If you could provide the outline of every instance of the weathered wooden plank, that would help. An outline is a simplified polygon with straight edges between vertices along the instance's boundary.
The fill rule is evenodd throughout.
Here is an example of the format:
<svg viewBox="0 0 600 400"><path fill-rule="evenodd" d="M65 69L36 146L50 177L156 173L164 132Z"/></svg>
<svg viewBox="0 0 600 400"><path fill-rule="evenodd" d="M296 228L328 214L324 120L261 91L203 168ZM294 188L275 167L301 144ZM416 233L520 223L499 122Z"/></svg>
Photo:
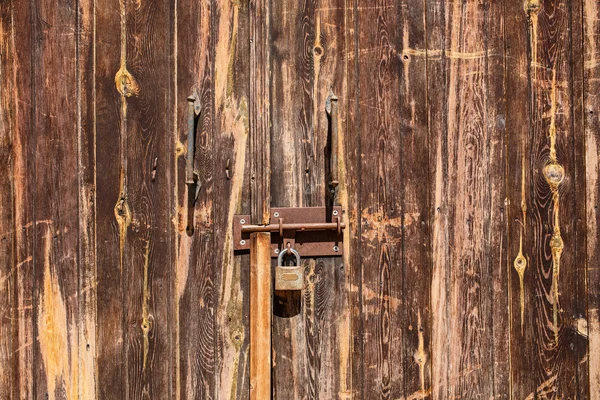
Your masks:
<svg viewBox="0 0 600 400"><path fill-rule="evenodd" d="M97 335L96 349L98 389L98 398L123 398L126 390L127 365L125 361L124 336L125 295L124 290L124 266L126 262L124 251L130 213L124 202L123 169L121 161L126 152L126 136L124 120L127 104L126 94L118 92L123 83L131 86L132 82L115 81L116 76L121 67L121 58L126 39L123 31L125 27L124 3L116 0L96 0L95 27L95 50L97 59L95 75L96 121L96 139L97 171L96 175L97 251Z"/></svg>
<svg viewBox="0 0 600 400"><path fill-rule="evenodd" d="M257 0L249 2L249 34L250 38L249 83L249 153L250 175L250 197L251 223L269 223L271 200L270 192L271 184L271 148L269 144L271 131L271 55L270 42L271 0ZM271 235L257 238L260 243L254 243L257 257L253 263L251 253L250 270L250 286L249 290L250 302L249 320L250 328L250 346L249 350L250 366L250 399L269 398L272 388L270 378L267 388L267 382L252 381L267 379L266 363L271 364L271 357L265 357L266 352L272 350L254 348L252 344L260 346L271 345L271 331L268 329L268 339L261 337L252 337L253 333L258 336L266 334L267 324L271 326L271 318L265 315L266 310L255 306L253 290L258 290L257 295L264 299L268 286L269 296L272 292L269 278L260 285L260 279L254 274L252 265L257 268L259 264L270 264L270 257L265 250ZM263 328L253 331L257 326ZM256 392L253 390L256 383Z"/></svg>
<svg viewBox="0 0 600 400"><path fill-rule="evenodd" d="M271 18L271 0L251 0L249 4L249 24L250 46L249 75L250 79L249 88L249 147L250 155L251 219L252 223L268 223L270 218L270 183L271 167L270 162L271 104L270 92L271 72L270 28Z"/></svg>
<svg viewBox="0 0 600 400"><path fill-rule="evenodd" d="M357 57L358 43L358 13L356 0L345 0L345 64L347 100L342 103L342 107L346 112L344 128L344 137L342 141L344 162L341 163L339 197L345 203L347 227L344 233L344 260L348 282L348 293L350 328L350 355L349 384L346 385L345 398L363 398L363 384L364 358L363 353L364 327L362 319L362 269L360 240L361 236L360 211L360 175L361 168L360 131L357 127L360 120L359 108L358 75L359 58Z"/></svg>
<svg viewBox="0 0 600 400"><path fill-rule="evenodd" d="M331 178L331 149L329 139L330 122L325 111L326 98L333 89L344 105L346 101L345 92L343 53L345 39L343 30L345 13L342 1L301 3L285 2L273 3L271 27L272 45L272 114L271 157L272 169L271 186L272 204L279 206L320 206L343 202L347 203L345 189L338 190L338 196L334 196L329 185ZM276 294L273 343L274 359L274 398L302 397L315 398L328 398L337 393L344 397L348 392L350 324L346 293L346 276L342 259L317 259L306 262L306 284L303 293L282 292ZM339 126L341 141L343 142L343 126ZM293 354L304 354L300 358Z"/></svg>
<svg viewBox="0 0 600 400"><path fill-rule="evenodd" d="M427 93L427 27L425 2L418 5L408 1L401 2L398 31L402 33L398 47L402 63L399 79L400 91L399 109L397 113L401 135L401 147L400 174L404 182L398 193L401 197L401 214L403 253L402 262L403 279L402 298L404 313L402 320L402 358L405 381L404 398L430 398L431 390L431 311L430 303L431 285L431 269L429 201L429 147Z"/></svg>
<svg viewBox="0 0 600 400"><path fill-rule="evenodd" d="M514 397L535 397L543 395L553 398L576 398L579 392L578 354L585 353L587 340L578 334L576 327L577 315L585 313L577 299L577 290L581 277L577 267L576 206L576 147L573 116L574 105L573 92L574 65L570 48L573 40L571 26L572 10L569 2L527 1L524 9L511 5L507 9L507 35L508 61L526 74L529 84L528 92L524 90L523 74L508 73L508 93L516 86L520 97L507 97L508 130L518 132L508 141L509 157L508 168L509 220L518 219L523 223L510 222L509 258L517 265L520 260L521 249L520 240L523 235L522 255L527 263L524 274L524 284L519 288L519 275L513 272L511 278L512 313L511 320L511 372ZM530 115L523 114L523 104L529 104ZM529 121L528 130L521 128L527 117ZM512 71L514 67L509 64L506 71ZM510 113L517 109L515 117Z"/></svg>
<svg viewBox="0 0 600 400"><path fill-rule="evenodd" d="M334 167L342 179L346 176L344 152L339 150L345 143L345 111L348 100L346 92L346 75L344 67L345 19L346 12L343 0L315 2L315 10L304 30L308 35L307 44L313 62L306 88L311 90L310 102L306 107L307 114L312 121L309 123L308 142L302 144L303 188L304 204L309 206L342 205L344 212L342 218L347 220L348 195L344 182L336 187L330 185ZM346 233L345 249L348 253L345 258L321 258L310 264L307 273L307 284L303 295L304 333L306 338L309 364L308 377L309 398L346 398L351 394L349 381L351 357L350 342L350 311L348 299L348 280L347 269L350 258L349 235ZM338 97L338 119L328 117L325 111L326 100L332 92ZM338 146L335 158L333 152L333 124L337 124L337 136ZM332 160L338 160L334 165Z"/></svg>
<svg viewBox="0 0 600 400"><path fill-rule="evenodd" d="M280 207L300 207L312 200L310 183L316 183L314 166L306 163L308 159L312 163L314 155L313 112L312 97L313 91L312 82L313 45L315 41L315 11L316 5L314 1L302 2L274 1L272 5L271 37L272 49L272 80L271 99L272 105L271 162L272 166L271 187L272 205ZM308 329L314 327L310 303L314 285L306 285L302 293L295 291L274 292L273 343L273 399L300 398L315 398L315 387L320 368L319 364L320 354L315 354L315 344ZM306 274L314 273L315 259L302 259ZM306 188L309 193L304 196ZM305 174L308 182L304 181Z"/></svg>
<svg viewBox="0 0 600 400"><path fill-rule="evenodd" d="M483 2L485 32L484 37L486 52L485 69L486 115L484 127L488 141L484 149L490 164L481 173L488 182L488 203L484 205L484 213L489 212L489 218L484 227L488 242L486 264L483 270L482 285L486 298L482 312L488 314L485 323L489 325L489 338L485 344L487 353L488 377L483 377L492 387L493 397L499 399L510 399L510 312L509 281L510 263L507 250L508 246L508 215L506 205L507 194L506 175L507 150L506 129L507 110L506 105L506 64L505 31L506 26L505 1Z"/></svg>
<svg viewBox="0 0 600 400"><path fill-rule="evenodd" d="M599 177L600 165L598 158L600 151L600 120L598 119L600 102L598 95L600 87L598 80L600 73L598 59L600 48L599 34L600 30L600 4L593 0L583 0L583 42L584 90L583 94L584 102L583 111L584 115L585 149L585 207L586 213L584 220L587 227L587 245L586 252L587 284L585 288L588 308L586 316L589 342L588 355L589 379L589 387L586 393L590 399L600 399L600 269L597 264L600 257L600 212L598 212L600 193ZM585 382L582 382L582 398L585 390ZM576 197L582 197L581 190ZM585 329L585 325L577 327ZM579 116L574 114L575 119Z"/></svg>
<svg viewBox="0 0 600 400"><path fill-rule="evenodd" d="M35 17L32 30L36 31L34 89L35 112L34 116L35 130L26 134L35 134L34 152L29 156L34 158L35 172L33 176L35 196L34 219L34 258L35 262L33 295L34 331L34 364L41 366L34 369L35 398L56 399L77 398L78 392L79 355L78 347L79 309L77 266L79 262L78 251L79 226L78 157L78 114L77 9L66 3L58 4L47 1L33 3Z"/></svg>
<svg viewBox="0 0 600 400"><path fill-rule="evenodd" d="M577 380L575 397L582 399L589 399L591 395L589 388L590 384L589 371L589 339L587 327L587 312L588 308L587 287L587 264L586 260L588 229L586 221L587 210L586 185L586 161L585 108L584 61L585 57L584 40L583 1L569 2L570 16L569 29L572 33L570 48L571 81L570 96L572 100L572 117L570 129L571 133L570 145L573 149L573 185L574 189L573 204L573 234L574 238L572 266L576 271L573 285L575 289L575 305L571 316L573 325L569 327L577 335L573 357L577 359Z"/></svg>
<svg viewBox="0 0 600 400"><path fill-rule="evenodd" d="M445 161L448 145L448 137L440 132L446 132L448 124L448 117L445 104L448 93L446 82L448 78L448 60L444 50L446 18L445 13L445 2L426 2L427 38L427 70L428 78L427 87L429 139L430 193L429 201L431 225L432 278L431 287L431 327L432 331L431 346L432 399L447 397L447 375L445 370L449 360L449 353L442 347L447 337L447 328L445 319L440 317L446 315L448 298L446 283L449 279L450 250L447 244L450 236L449 215L445 207L449 196L448 185L443 185L444 177L448 177L448 165ZM439 57L435 57L434 50L439 50Z"/></svg>
<svg viewBox="0 0 600 400"><path fill-rule="evenodd" d="M531 222L531 199L527 188L531 181L531 170L526 162L527 150L529 146L528 136L530 107L529 92L529 75L528 28L527 16L522 6L508 1L505 8L506 30L506 131L513 133L507 136L507 220L509 235L508 253L510 302L510 339L511 363L532 359L532 344L529 339L531 334L524 335L532 329L532 315L533 293L526 291L525 280L532 274L531 261L531 247L532 239L529 234L528 226ZM513 374L511 370L512 395L524 397L535 389L531 381L531 374Z"/></svg>
<svg viewBox="0 0 600 400"><path fill-rule="evenodd" d="M225 0L216 3L217 11L214 20L215 46L215 97L215 138L213 146L214 168L213 206L214 212L214 224L215 306L217 322L216 377L217 398L227 398L248 399L250 394L249 379L249 345L250 335L248 322L249 298L249 255L233 255L232 226L234 213L250 214L251 188L251 155L249 151L249 143L250 53L250 39L255 40L250 34L250 2L232 2Z"/></svg>
<svg viewBox="0 0 600 400"><path fill-rule="evenodd" d="M17 268L14 251L15 247L13 192L15 178L14 173L14 158L12 152L15 130L15 121L13 117L15 112L14 64L12 58L14 54L13 45L13 3L5 2L0 5L0 157L0 175L4 177L0 185L0 398L13 399L13 385L16 386L18 360L13 343L15 339L14 335L17 330L16 298Z"/></svg>
<svg viewBox="0 0 600 400"><path fill-rule="evenodd" d="M272 297L271 254L271 233L252 233L250 239L250 291L252 295L250 299L250 314L251 318L250 331L250 400L257 400L271 398L271 331L272 309Z"/></svg>
<svg viewBox="0 0 600 400"><path fill-rule="evenodd" d="M12 290L14 298L12 313L14 324L12 331L12 344L14 376L11 398L16 399L34 398L34 382L33 378L34 368L33 344L34 338L33 290L34 252L34 189L32 172L35 168L34 157L34 125L35 106L33 96L34 37L36 32L32 29L33 16L30 2L12 2L6 3L9 8L11 25L2 25L7 29L4 34L9 35L10 45L7 49L7 55L11 61L11 74L1 77L7 80L6 88L11 89L12 141L12 151L14 178L13 184L14 236L14 255L11 265L13 269Z"/></svg>
<svg viewBox="0 0 600 400"><path fill-rule="evenodd" d="M358 59L357 91L359 96L357 129L359 137L360 165L360 186L358 195L360 199L359 219L361 239L361 299L362 313L363 381L362 396L367 399L404 397L404 391L402 319L403 315L402 290L404 286L402 266L402 212L401 195L403 180L400 173L402 148L399 111L401 106L399 96L402 61L398 54L402 32L396 30L400 20L400 3L382 1L374 4L360 0L357 5L357 31L358 39L355 55Z"/></svg>
<svg viewBox="0 0 600 400"><path fill-rule="evenodd" d="M501 176L505 163L502 153L503 128L498 129L496 123L498 108L502 108L502 89L498 90L496 79L502 80L502 63L495 58L503 59L502 42L487 40L502 35L501 5L478 2L446 1L442 9L445 27L443 47L435 54L437 49L428 48L428 57L441 57L445 75L446 96L442 108L446 114L444 129L432 131L430 152L433 165L431 196L435 210L433 234L433 273L432 296L434 339L432 344L434 385L433 398L475 398L480 397L493 398L497 389L500 396L505 394L509 382L494 382L494 361L507 365L507 359L497 361L495 356L506 357L506 348L500 347L496 355L492 319L505 316L508 310L493 308L495 279L492 272L502 266L502 242L505 234L501 222L501 205L503 201L503 181L498 177L490 179L490 173ZM500 19L500 23L490 23L490 18ZM440 103L433 105L439 113Z"/></svg>
<svg viewBox="0 0 600 400"><path fill-rule="evenodd" d="M117 76L124 109L123 117L125 138L121 162L123 170L123 207L128 220L124 250L123 270L125 301L125 364L127 373L126 388L128 397L134 399L147 397L167 399L171 397L171 355L170 314L172 298L170 294L172 274L170 267L172 246L168 232L172 226L171 215L173 190L171 176L173 138L166 134L172 127L170 122L173 115L171 95L170 20L171 16L169 4L161 1L148 1L143 3L126 2L124 10L125 28L122 32L125 49L121 56L121 67Z"/></svg>
<svg viewBox="0 0 600 400"><path fill-rule="evenodd" d="M181 156L175 174L177 202L176 218L177 252L176 287L175 299L178 319L172 323L177 324L178 333L174 344L179 360L177 364L176 395L184 399L211 398L215 397L215 336L213 240L213 136L214 110L213 106L214 80L213 20L214 2L177 1L176 20L174 24L176 42L174 46L176 72L174 76L176 117L175 136L175 157ZM193 93L199 97L201 112L197 117L194 155L185 154L187 131L188 106L186 98ZM195 193L188 193L190 187L183 184L185 177L185 157L195 157L195 169L198 173L200 189L198 198L194 200ZM193 230L188 230L188 225L194 220Z"/></svg>
<svg viewBox="0 0 600 400"><path fill-rule="evenodd" d="M78 233L78 291L77 295L79 302L78 325L78 357L79 367L78 398L85 399L97 398L96 332L97 322L96 314L98 306L96 290L97 286L96 265L97 258L96 227L96 157L95 124L96 120L95 87L95 67L96 59L94 38L95 30L95 2L90 0L81 0L78 2L76 34L77 46L77 94L78 99L77 118L77 141L79 222Z"/></svg>
<svg viewBox="0 0 600 400"><path fill-rule="evenodd" d="M360 234L361 230L360 219L360 164L360 132L357 128L360 117L358 110L359 101L357 88L358 76L358 57L356 56L358 47L358 18L355 0L345 0L345 41L344 45L347 100L343 104L342 108L347 112L343 127L344 137L342 141L344 161L339 163L344 167L340 174L340 181L339 198L345 203L347 227L344 231L344 261L348 282L348 295L350 327L350 355L349 384L346 385L346 398L362 398L363 383L363 349L362 345L364 328L362 321L362 287Z"/></svg>

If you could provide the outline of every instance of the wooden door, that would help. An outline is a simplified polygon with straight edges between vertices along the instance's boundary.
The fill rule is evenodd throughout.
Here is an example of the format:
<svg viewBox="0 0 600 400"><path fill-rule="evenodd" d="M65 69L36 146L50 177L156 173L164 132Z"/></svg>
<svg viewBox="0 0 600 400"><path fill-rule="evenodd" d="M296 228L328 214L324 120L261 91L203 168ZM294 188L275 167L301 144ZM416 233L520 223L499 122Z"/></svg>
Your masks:
<svg viewBox="0 0 600 400"><path fill-rule="evenodd" d="M233 252L233 215L249 214L253 223L268 224L270 207L342 206L344 223L343 257L304 257L305 288L300 294L278 293L272 300L272 397L281 399L600 399L599 146L599 0L399 0L395 1L183 0L0 0L0 321L0 399L249 399L250 314L249 253ZM185 185L188 95L196 93L201 107L196 129L194 163L200 186L197 199ZM324 102L332 89L340 100L339 187L332 191L330 128Z"/></svg>

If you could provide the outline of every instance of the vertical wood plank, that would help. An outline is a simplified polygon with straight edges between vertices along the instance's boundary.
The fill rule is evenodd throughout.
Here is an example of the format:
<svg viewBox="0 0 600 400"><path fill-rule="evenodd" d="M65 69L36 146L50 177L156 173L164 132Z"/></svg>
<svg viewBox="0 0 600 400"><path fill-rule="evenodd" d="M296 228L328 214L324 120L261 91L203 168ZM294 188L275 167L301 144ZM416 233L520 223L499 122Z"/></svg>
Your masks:
<svg viewBox="0 0 600 400"><path fill-rule="evenodd" d="M174 300L177 304L177 332L175 350L178 354L176 396L184 399L215 398L215 309L213 248L214 244L213 223L213 135L214 113L213 102L214 84L213 65L214 61L213 36L214 3L179 0L175 4L176 20L174 24L176 42L174 46L176 73L174 77L176 117L174 154L176 158L181 155L174 175L178 199L176 212L177 246L176 291ZM198 94L201 110L196 122L195 145L195 155L184 154L187 131L187 95ZM183 184L185 177L185 159L191 156L195 158L194 168L198 172L200 189L198 198L194 200L195 193L188 193L189 187ZM194 222L193 231L185 231L192 218Z"/></svg>
<svg viewBox="0 0 600 400"><path fill-rule="evenodd" d="M496 344L493 329L495 320L506 320L506 298L495 303L494 284L499 283L497 268L503 268L503 246L505 234L502 225L503 182L501 178L504 168L502 114L498 126L497 113L502 107L502 69L503 43L493 39L502 36L501 3L446 1L442 8L434 11L444 13L444 20L436 19L440 14L432 14L432 24L444 23L443 47L438 50L428 47L429 57L441 57L445 75L446 96L440 110L439 97L433 109L445 112L445 128L432 131L432 147L430 153L433 166L431 194L434 209L433 224L433 273L432 296L434 340L432 346L433 358L434 398L479 397L491 398L504 395L508 387L508 380L496 380L494 369L498 364L500 372L507 363L506 340ZM429 112L433 119L437 114ZM441 78L433 77L435 83Z"/></svg>
<svg viewBox="0 0 600 400"><path fill-rule="evenodd" d="M94 399L97 395L96 329L97 325L97 283L96 268L97 254L96 231L96 151L95 130L96 126L95 77L96 56L95 51L95 0L78 0L76 35L77 41L77 95L78 99L77 118L77 139L79 223L78 232L79 237L78 248L78 286L79 312L77 316L79 325L78 330L79 387L78 398L85 399Z"/></svg>
<svg viewBox="0 0 600 400"><path fill-rule="evenodd" d="M484 213L489 212L489 218L484 226L489 252L483 270L482 283L482 294L487 297L484 303L488 308L482 307L483 312L489 314L485 320L489 327L490 332L485 333L490 336L483 345L490 347L486 350L491 363L488 368L494 399L510 399L510 333L509 260L507 251L509 243L508 226L506 170L507 156L507 139L506 120L508 116L506 102L506 65L505 30L506 26L505 9L505 1L495 1L482 4L485 30L484 38L485 46L485 75L484 85L486 93L484 130L488 141L483 149L490 164L481 172L488 181L487 188L489 192L484 207Z"/></svg>
<svg viewBox="0 0 600 400"><path fill-rule="evenodd" d="M587 352L587 340L576 329L579 314L584 315L583 304L577 301L577 290L583 283L577 259L579 239L576 230L578 142L573 111L577 109L573 77L577 74L571 49L575 37L572 30L573 10L571 2L527 1L523 10L507 3L507 39L508 59L528 78L528 91L524 90L523 74L508 74L508 90L516 86L520 97L507 97L509 122L507 129L519 133L509 137L508 187L510 232L509 258L517 267L521 252L526 263L522 287L516 270L511 271L511 372L513 397L542 396L557 398L577 398L580 394L579 357ZM528 104L530 113L524 115L523 104ZM516 116L511 114L511 110L517 110ZM528 117L529 125L522 124ZM511 65L507 65L507 71L511 71Z"/></svg>
<svg viewBox="0 0 600 400"><path fill-rule="evenodd" d="M600 5L598 1L583 0L583 40L584 98L585 160L586 214L584 218L587 226L587 244L586 253L587 281L586 290L588 310L586 319L589 336L588 360L589 372L589 386L588 390L589 398L595 400L600 399L600 269L597 264L600 257L600 215L598 211L600 198L599 176L600 166L598 159L600 152L600 120L598 119L600 103L598 96L600 87L598 81L600 74L598 60L600 25Z"/></svg>
<svg viewBox="0 0 600 400"><path fill-rule="evenodd" d="M95 41L97 62L95 72L96 124L95 122L97 163L96 182L96 203L97 223L96 228L97 246L97 301L98 305L96 325L97 339L96 345L98 392L98 398L109 398L120 399L125 397L127 366L125 362L124 335L125 296L124 289L124 270L125 258L124 249L127 233L128 209L124 207L123 178L122 157L127 153L124 145L126 137L123 121L123 113L126 108L126 96L121 94L116 86L115 77L121 66L121 55L126 40L123 30L125 26L125 3L117 0L95 0L96 10L94 19L96 28Z"/></svg>
<svg viewBox="0 0 600 400"><path fill-rule="evenodd" d="M402 214L401 213L403 253L402 262L403 279L402 295L404 312L402 320L402 360L405 379L404 390L404 398L430 398L431 392L431 309L430 305L431 283L431 261L429 223L429 165L427 161L429 153L427 87L427 69L428 39L426 11L426 1L419 4L401 1L400 18L397 30L402 32L401 41L398 45L402 64L401 74L399 78L400 103L398 112L401 135L401 156L400 174L403 179L403 184L400 190Z"/></svg>
<svg viewBox="0 0 600 400"><path fill-rule="evenodd" d="M361 285L363 368L363 396L368 399L375 398L385 399L403 397L405 384L403 365L403 319L402 289L404 285L402 266L402 214L401 193L404 180L398 172L402 162L401 130L398 112L401 106L399 96L402 61L398 56L401 34L396 28L400 22L400 3L382 1L375 3L359 1L357 5L357 19L356 25L358 40L355 55L358 59L357 92L359 97L358 112L360 118L356 128L360 137L360 213L361 267L362 280Z"/></svg>
<svg viewBox="0 0 600 400"><path fill-rule="evenodd" d="M350 318L350 342L351 356L349 376L350 386L346 398L363 398L364 358L363 346L364 334L364 327L362 319L363 308L361 300L363 291L362 286L361 237L361 226L360 222L361 208L360 188L361 184L360 176L361 166L360 129L356 129L360 121L359 106L358 75L359 58L357 53L358 47L358 19L357 0L345 0L345 64L347 99L344 105L346 111L345 126L345 137L343 141L344 169L345 174L340 174L340 198L347 203L347 227L344 232L344 261L347 267L346 271L348 278L348 297Z"/></svg>
<svg viewBox="0 0 600 400"><path fill-rule="evenodd" d="M443 346L447 338L447 327L443 317L447 312L448 296L445 283L449 280L450 250L447 244L450 236L449 214L441 210L449 196L448 186L443 184L444 177L448 176L448 165L444 160L448 147L447 135L439 134L448 130L448 119L445 102L448 95L447 81L448 77L448 59L444 49L446 30L446 1L426 2L427 36L427 68L428 80L427 85L429 145L430 187L429 213L431 220L432 281L431 286L431 326L432 332L431 347L432 399L447 397L447 375L445 371L449 358L449 353ZM436 58L436 50L440 51Z"/></svg>
<svg viewBox="0 0 600 400"><path fill-rule="evenodd" d="M0 5L0 157L0 175L5 177L0 184L0 398L13 399L13 385L16 386L17 356L14 346L14 334L17 330L17 316L14 311L17 307L15 286L17 275L14 250L15 246L13 190L15 182L12 148L14 142L15 126L14 81L12 56L14 52L12 39L13 25L13 3L5 2Z"/></svg>
<svg viewBox="0 0 600 400"><path fill-rule="evenodd" d="M271 244L270 233L252 233L250 240L250 294L250 315L252 319L250 326L250 400L267 399L271 398L271 333L272 299L271 262Z"/></svg>
<svg viewBox="0 0 600 400"><path fill-rule="evenodd" d="M173 114L171 97L170 29L171 8L167 2L155 1L137 3L126 1L125 6L125 51L122 55L121 66L116 78L122 95L126 96L124 120L126 137L122 155L124 208L128 226L124 248L125 260L123 265L125 301L125 349L127 377L127 396L132 399L153 398L170 398L172 365L170 336L171 284L171 268L164 267L171 264L171 245L168 233L172 225L170 213L173 193L170 166L172 162L172 137L166 133L172 128L170 122Z"/></svg>
<svg viewBox="0 0 600 400"><path fill-rule="evenodd" d="M250 33L250 2L234 2L224 0L216 2L214 20L215 61L214 76L214 108L215 112L213 149L214 177L213 197L214 223L215 306L217 323L216 348L216 398L227 398L248 399L250 394L249 379L249 254L234 255L233 249L232 226L234 214L250 214L252 184L250 179L252 156L249 150L250 123L249 119L250 77L250 46L254 40ZM262 176L256 179L269 179ZM264 148L257 151L264 152Z"/></svg>
<svg viewBox="0 0 600 400"><path fill-rule="evenodd" d="M524 397L535 390L529 374L513 374L512 365L522 360L529 360L533 357L532 344L528 339L533 325L531 312L534 296L525 285L525 281L532 273L531 260L532 262L530 230L526 227L531 224L531 199L527 189L531 181L531 172L526 158L529 147L528 133L530 129L529 120L530 111L529 86L529 74L528 25L527 16L522 6L511 2L506 2L505 8L506 30L506 85L507 89L506 104L507 111L506 130L513 134L507 135L507 202L509 241L508 252L510 303L510 342L512 395Z"/></svg>
<svg viewBox="0 0 600 400"><path fill-rule="evenodd" d="M269 222L271 198L270 192L271 162L270 140L271 130L271 53L270 44L271 0L250 0L249 5L249 27L250 45L249 80L249 145L250 183L250 207L251 223L265 224ZM265 383L256 383L258 391L254 393L252 378L254 355L258 355L267 349L257 349L253 347L253 343L264 345L271 343L271 332L269 328L267 342L254 342L262 339L253 335L252 331L255 323L259 323L264 317L257 308L257 314L253 313L253 291L251 274L249 294L251 303L249 319L250 329L250 398L269 398L271 393L270 380L268 391ZM265 237L260 237L261 243L260 247L267 246ZM266 377L264 371L257 378ZM269 317L268 322L270 327L271 321ZM260 335L260 330L254 335ZM267 256L263 253L261 258ZM263 330L263 335L268 333ZM263 366L257 369L262 370Z"/></svg>
<svg viewBox="0 0 600 400"><path fill-rule="evenodd" d="M250 63L249 106L249 150L250 154L251 222L265 224L269 222L270 216L270 178L271 172L270 161L271 105L270 90L271 74L270 30L271 4L270 0L251 0L249 4Z"/></svg>
<svg viewBox="0 0 600 400"><path fill-rule="evenodd" d="M10 83L6 87L12 87L12 97L14 125L12 137L14 141L12 154L14 165L13 201L15 242L14 247L14 260L11 267L14 268L13 293L15 300L12 316L15 322L12 333L13 339L12 351L14 352L15 381L12 387L12 398L25 399L34 397L34 357L33 353L34 329L34 304L33 300L34 272L34 182L32 173L35 169L34 148L34 118L35 113L33 71L34 60L33 55L35 31L33 27L33 14L30 2L14 2L10 3L12 25L7 33L10 37L10 58L12 62L11 76L6 76Z"/></svg>
<svg viewBox="0 0 600 400"><path fill-rule="evenodd" d="M53 399L77 398L78 392L78 376L79 354L78 349L79 307L77 266L79 262L78 252L79 232L78 153L77 32L77 9L72 4L41 1L33 4L35 16L34 29L36 33L34 98L35 104L35 130L28 133L36 136L33 157L35 157L34 188L36 195L34 217L35 247L34 292L34 364L39 365L34 371L35 397Z"/></svg>
<svg viewBox="0 0 600 400"><path fill-rule="evenodd" d="M346 110L348 102L345 65L346 16L345 1L315 1L312 28L306 27L305 32L313 31L308 45L311 51L312 65L308 88L311 92L308 114L311 118L308 143L303 146L304 184L304 197L308 206L341 205L343 210L342 218L348 223L348 205L356 195L348 192L346 182L348 163L343 150L346 143ZM308 282L304 294L305 336L308 343L309 361L309 398L338 398L345 399L351 397L351 324L349 298L349 271L352 267L351 260L350 234L345 232L344 247L344 257L315 259L315 267L308 270ZM338 97L338 120L330 120L325 111L326 99L332 92ZM337 164L333 166L332 129L335 122L338 134ZM332 178L332 168L337 168L338 177L343 181L335 188L330 185Z"/></svg>
<svg viewBox="0 0 600 400"><path fill-rule="evenodd" d="M325 111L325 102L332 89L338 97L343 111L346 100L343 54L345 42L344 23L345 13L343 1L325 2L316 1L307 3L279 2L273 3L271 27L272 47L272 92L271 181L272 204L279 206L318 206L347 203L348 193L344 187L339 188L336 195L329 185L331 150L329 139L330 122ZM274 359L274 398L300 397L323 398L348 395L350 323L347 294L347 264L340 258L306 260L306 284L303 293L284 292L276 293L273 343ZM343 155L339 156L338 170L344 175ZM344 123L339 124L340 140L344 142ZM341 111L342 122L346 114ZM291 370L294 378L289 380ZM300 358L293 354L304 354Z"/></svg>
<svg viewBox="0 0 600 400"><path fill-rule="evenodd" d="M574 193L572 207L573 233L574 239L572 264L576 271L573 285L575 289L575 300L571 315L572 323L569 329L577 333L576 340L572 342L574 353L573 357L577 359L577 371L576 396L582 399L589 399L591 395L589 388L590 384L589 371L589 332L587 328L587 312L588 308L587 287L587 248L588 228L586 220L587 211L586 188L586 146L585 123L585 102L584 61L585 57L584 40L583 1L569 2L570 14L569 29L572 33L570 41L570 57L571 73L570 96L572 100L570 132L570 144L573 153L573 181Z"/></svg>
<svg viewBox="0 0 600 400"><path fill-rule="evenodd" d="M312 205L311 182L315 182L316 167L314 157L315 136L313 132L312 81L313 45L315 41L315 2L273 1L271 14L272 78L271 96L272 108L272 131L270 139L272 154L271 188L272 204L279 207L299 207ZM311 301L315 286L306 284L303 292L293 291L274 292L273 341L273 399L298 398L315 398L318 382L320 354L316 353L311 327L314 327L314 316L311 312ZM306 275L312 274L314 280L314 271L317 266L315 259L302 259Z"/></svg>

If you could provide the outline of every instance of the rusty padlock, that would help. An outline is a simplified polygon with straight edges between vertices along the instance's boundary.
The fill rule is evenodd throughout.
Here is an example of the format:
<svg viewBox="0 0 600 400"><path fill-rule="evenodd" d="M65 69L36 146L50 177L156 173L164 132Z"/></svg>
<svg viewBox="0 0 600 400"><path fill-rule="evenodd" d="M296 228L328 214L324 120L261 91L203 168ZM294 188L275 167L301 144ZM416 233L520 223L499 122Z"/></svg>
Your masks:
<svg viewBox="0 0 600 400"><path fill-rule="evenodd" d="M275 291L290 290L302 290L304 287L304 268L301 264L300 255L295 249L284 249L279 253L277 265L275 269ZM284 255L288 253L289 250L296 258L296 265L292 266L284 266L283 261Z"/></svg>

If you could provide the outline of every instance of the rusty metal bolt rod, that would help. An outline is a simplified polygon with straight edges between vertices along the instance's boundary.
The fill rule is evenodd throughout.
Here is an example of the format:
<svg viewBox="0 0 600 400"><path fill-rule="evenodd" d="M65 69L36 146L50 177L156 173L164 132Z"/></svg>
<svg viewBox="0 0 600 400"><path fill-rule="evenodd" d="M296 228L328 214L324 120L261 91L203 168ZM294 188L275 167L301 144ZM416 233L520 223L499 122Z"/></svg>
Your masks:
<svg viewBox="0 0 600 400"><path fill-rule="evenodd" d="M338 227L345 230L346 224L344 223L333 222L331 223L285 223L280 226L280 224L258 225L245 225L241 227L241 233L267 232L280 232L280 227L284 230L309 231L338 230Z"/></svg>

